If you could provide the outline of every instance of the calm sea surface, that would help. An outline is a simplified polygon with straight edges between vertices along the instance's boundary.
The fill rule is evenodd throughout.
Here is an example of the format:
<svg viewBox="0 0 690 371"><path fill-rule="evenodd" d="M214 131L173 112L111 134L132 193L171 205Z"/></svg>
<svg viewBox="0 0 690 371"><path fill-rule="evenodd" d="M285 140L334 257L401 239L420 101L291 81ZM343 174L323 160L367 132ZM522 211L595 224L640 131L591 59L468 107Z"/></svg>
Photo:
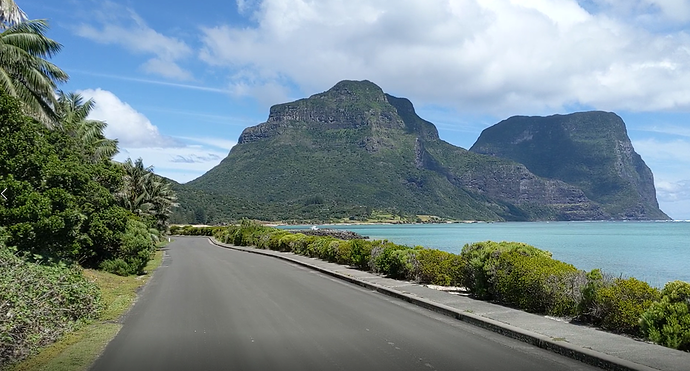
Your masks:
<svg viewBox="0 0 690 371"><path fill-rule="evenodd" d="M395 243L412 246L419 245L455 253L459 253L466 243L489 240L524 242L551 252L554 258L572 264L581 269L588 270L599 268L611 274L637 278L660 288L667 282L674 280L690 281L690 222L531 222L527 223L507 222L501 223L407 225L370 225L318 226L324 228L351 230L374 239L386 239Z"/></svg>

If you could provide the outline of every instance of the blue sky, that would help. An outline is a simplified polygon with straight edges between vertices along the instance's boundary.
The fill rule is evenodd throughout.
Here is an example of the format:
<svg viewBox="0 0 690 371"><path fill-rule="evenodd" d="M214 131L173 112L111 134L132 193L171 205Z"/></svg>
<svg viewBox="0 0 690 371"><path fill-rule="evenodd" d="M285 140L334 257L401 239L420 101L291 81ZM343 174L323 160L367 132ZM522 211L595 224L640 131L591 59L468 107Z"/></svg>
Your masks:
<svg viewBox="0 0 690 371"><path fill-rule="evenodd" d="M422 117L436 124L443 140L469 149L483 129L513 115L545 115L595 109L617 112L625 121L635 148L654 172L659 204L673 219L690 219L690 2L686 0L253 0L164 1L15 0L31 19L47 18L51 26L49 36L63 44L64 50L52 60L71 75L68 83L60 87L66 91L78 91L98 104L91 117L108 122L107 136L120 139L120 159L141 157L160 174L182 182L192 180L219 163L227 154L244 128L266 121L269 106L322 92L344 79L373 81L390 94L411 99Z"/></svg>

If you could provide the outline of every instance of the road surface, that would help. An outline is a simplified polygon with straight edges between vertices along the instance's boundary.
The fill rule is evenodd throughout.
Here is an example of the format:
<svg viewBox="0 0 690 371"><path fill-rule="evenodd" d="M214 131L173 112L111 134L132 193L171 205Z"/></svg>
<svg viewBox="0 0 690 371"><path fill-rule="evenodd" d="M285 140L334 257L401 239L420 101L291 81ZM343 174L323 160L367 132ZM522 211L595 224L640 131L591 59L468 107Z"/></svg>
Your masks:
<svg viewBox="0 0 690 371"><path fill-rule="evenodd" d="M92 371L121 370L400 370L545 370L596 370L590 366L414 306L409 304L278 259L213 246L205 238L179 238L168 246L162 265L142 293L138 302L125 318L123 328L92 367Z"/></svg>

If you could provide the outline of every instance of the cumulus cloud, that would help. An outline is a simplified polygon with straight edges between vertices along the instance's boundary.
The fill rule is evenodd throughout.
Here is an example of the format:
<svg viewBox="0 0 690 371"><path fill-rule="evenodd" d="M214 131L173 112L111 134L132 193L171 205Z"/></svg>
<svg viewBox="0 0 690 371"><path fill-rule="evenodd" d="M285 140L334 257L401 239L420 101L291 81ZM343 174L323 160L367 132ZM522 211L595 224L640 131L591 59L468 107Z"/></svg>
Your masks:
<svg viewBox="0 0 690 371"><path fill-rule="evenodd" d="M675 182L667 182L665 181L657 182L656 187L659 194L660 200L665 201L669 201L690 200L690 180L682 180Z"/></svg>
<svg viewBox="0 0 690 371"><path fill-rule="evenodd" d="M674 182L658 181L656 183L656 187L659 204L661 209L667 213L671 217L675 219L686 220L690 220L690 180L682 180Z"/></svg>
<svg viewBox="0 0 690 371"><path fill-rule="evenodd" d="M192 55L192 49L183 41L176 38L164 35L149 27L139 15L130 9L124 9L113 3L107 2L103 4L104 9L99 13L100 25L83 24L76 26L74 30L77 35L104 44L115 44L123 47L131 52L146 55L154 56L140 67L145 72L179 80L192 80L192 74L179 66L178 61Z"/></svg>
<svg viewBox="0 0 690 371"><path fill-rule="evenodd" d="M237 6L246 11L250 8L255 21L250 27L229 25L201 28L203 45L199 57L210 65L230 69L232 86L248 95L262 96L262 87L295 85L304 92L325 90L340 79L372 79L390 93L401 92L416 102L450 105L465 111L492 112L498 114L552 112L566 105L575 104L610 110L690 109L690 35L682 31L660 33L631 24L609 12L593 11L572 0L477 0L467 1L437 0L343 1L264 0L251 8L246 1L239 1ZM655 6L652 14L683 14L683 4L671 1L649 1ZM600 0L611 7L619 2Z"/></svg>
<svg viewBox="0 0 690 371"><path fill-rule="evenodd" d="M95 106L88 118L107 122L104 135L109 138L118 139L120 146L124 148L164 147L179 147L180 143L169 137L163 135L159 132L158 128L151 123L149 119L126 103L121 101L116 95L109 91L98 89L86 89L78 92L86 99L94 99Z"/></svg>

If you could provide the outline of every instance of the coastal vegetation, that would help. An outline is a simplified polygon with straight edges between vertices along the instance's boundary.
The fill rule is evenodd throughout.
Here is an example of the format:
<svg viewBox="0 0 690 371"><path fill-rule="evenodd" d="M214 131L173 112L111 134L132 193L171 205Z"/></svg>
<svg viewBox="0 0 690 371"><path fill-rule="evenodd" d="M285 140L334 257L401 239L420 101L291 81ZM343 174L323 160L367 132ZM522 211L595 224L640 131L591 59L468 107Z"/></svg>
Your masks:
<svg viewBox="0 0 690 371"><path fill-rule="evenodd" d="M244 219L240 224L226 227L203 227L179 226L174 229L174 233L194 235L211 235L220 242L243 246L290 252L374 272L393 278L413 281L424 284L465 287L475 299L487 300L535 313L564 317L580 323L592 324L609 331L647 339L665 346L682 350L690 350L690 283L678 281L670 282L661 290L634 278L614 278L596 269L589 272L579 270L570 264L553 259L550 253L524 243L484 241L465 245L459 255L438 250L394 244L388 241L359 239L343 240L327 236L313 236L265 226Z"/></svg>
<svg viewBox="0 0 690 371"><path fill-rule="evenodd" d="M63 47L45 35L49 24L44 20L29 20L12 0L0 0L0 157L0 244L0 368L20 360L71 331L80 328L98 318L104 311L102 288L92 282L85 269L124 276L144 274L166 229L171 210L176 204L176 198L167 181L153 173L141 160L118 163L112 158L118 152L117 141L104 137L105 122L87 119L96 102L84 99L79 94L57 91L58 84L67 81L68 75L47 60Z"/></svg>

